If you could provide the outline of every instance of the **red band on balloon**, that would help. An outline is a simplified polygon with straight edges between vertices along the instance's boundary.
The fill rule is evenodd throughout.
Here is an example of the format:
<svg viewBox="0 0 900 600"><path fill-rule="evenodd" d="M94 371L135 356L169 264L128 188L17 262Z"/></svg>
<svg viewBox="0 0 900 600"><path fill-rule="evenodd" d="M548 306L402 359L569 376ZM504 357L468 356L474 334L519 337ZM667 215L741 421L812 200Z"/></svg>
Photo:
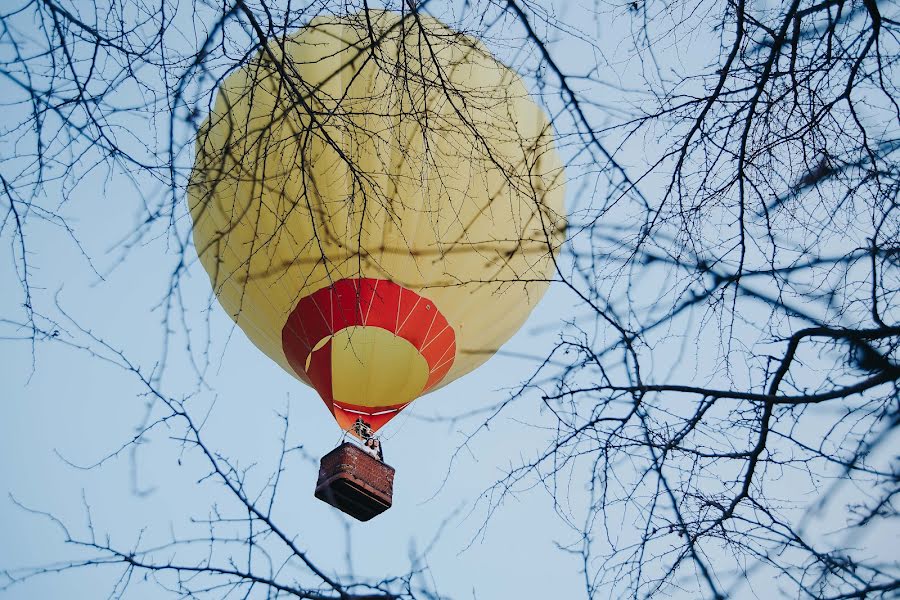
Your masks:
<svg viewBox="0 0 900 600"><path fill-rule="evenodd" d="M351 425L359 415L377 429L408 404L380 407L365 407L335 402L332 389L331 346L330 340L314 353L307 369L307 359L317 344L342 329L353 326L365 326L382 328L406 340L417 349L428 365L429 374L422 393L436 385L449 371L454 361L456 349L454 330L432 301L388 280L361 278L340 280L301 299L294 308L282 330L282 347L289 364L300 377L311 382L343 428L348 418Z"/></svg>

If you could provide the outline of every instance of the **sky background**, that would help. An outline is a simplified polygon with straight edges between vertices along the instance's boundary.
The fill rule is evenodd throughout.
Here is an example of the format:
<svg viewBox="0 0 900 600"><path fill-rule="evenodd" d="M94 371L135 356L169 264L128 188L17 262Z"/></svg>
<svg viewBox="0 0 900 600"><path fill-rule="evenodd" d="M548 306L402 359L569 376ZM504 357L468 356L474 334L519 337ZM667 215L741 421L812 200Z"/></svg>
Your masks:
<svg viewBox="0 0 900 600"><path fill-rule="evenodd" d="M302 445L303 453L292 454L281 484L275 517L284 529L293 533L315 563L333 572L376 578L408 572L411 558L428 549L424 560L436 591L455 598L583 598L584 584L579 557L559 549L579 540L547 493L540 489L522 490L506 498L488 520L483 493L510 468L540 450L552 434L542 427L552 423L532 394L463 447L479 418L456 422L435 418L461 415L500 403L531 373L538 362L519 355L545 356L556 342L560 322L573 316L577 298L554 285L520 332L497 355L473 373L417 401L383 430L386 461L397 469L393 508L369 523L356 523L313 497L319 458L338 443L342 435L319 397L258 352L215 303L208 314L212 339L205 387L200 385L184 351L185 323L195 344L205 341L209 280L196 262L182 283L189 311L183 324L176 323L162 389L173 397L188 397L194 415L210 413L204 426L207 442L241 467L251 466L247 485L258 490L277 464L282 430L279 414L289 410L288 445ZM95 532L108 532L120 547L165 543L172 533L203 536L205 527L191 520L208 518L213 501L226 514L236 514L237 506L216 481L203 480L207 467L193 450L181 451L179 427L157 427L134 452L130 448L89 471L72 465L92 465L130 440L146 417L148 401L135 377L84 352L58 345L8 341L0 342L0 458L0 570L79 559L83 555L64 543L65 534L50 518L23 510L17 503L57 517L76 537L89 534L85 506L89 506ZM59 207L75 230L81 249L56 226L35 220L28 241L33 253L33 284L49 308L55 298L69 316L149 371L159 360L163 341L162 302L175 256L171 240L164 235L140 242L122 262L122 241L143 213L132 182L118 173L97 172L89 174ZM86 569L39 578L5 592L4 599L105 598L121 574L120 567ZM621 76L616 85L636 85L635 64L619 61L615 48L622 24L611 17L607 24L584 26L586 34L609 40L611 53L603 59ZM0 315L22 314L9 243L0 262ZM574 38L553 46L564 70L574 73L586 69L589 54ZM715 54L717 39L682 39L679 51L703 65ZM159 598L161 590L152 582L137 582L128 598ZM625 150L623 163L639 166L651 152L653 140L646 140L646 155L637 146ZM586 498L583 480L564 481L575 509ZM709 366L699 348L688 348L686 362L701 372ZM577 6L559 3L560 18L579 24ZM891 552L889 530L882 541L868 540L874 552ZM569 186L569 207L577 206L585 188L578 184ZM628 535L629 522L610 523L610 535ZM736 597L768 597L765 585ZM615 90L602 91L602 101L615 109ZM440 16L444 6L434 2L429 8ZM514 49L496 47L509 57ZM0 120L17 118L8 112Z"/></svg>

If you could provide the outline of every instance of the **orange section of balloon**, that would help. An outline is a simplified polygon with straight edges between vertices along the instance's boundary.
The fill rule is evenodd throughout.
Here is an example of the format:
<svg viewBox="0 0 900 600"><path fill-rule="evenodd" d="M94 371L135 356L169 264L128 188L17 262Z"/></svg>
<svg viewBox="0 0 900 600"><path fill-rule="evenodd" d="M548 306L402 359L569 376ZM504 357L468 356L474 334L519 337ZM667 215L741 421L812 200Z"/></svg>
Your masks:
<svg viewBox="0 0 900 600"><path fill-rule="evenodd" d="M454 330L433 302L389 280L360 278L340 280L301 299L290 315L282 331L283 349L290 365L298 375L305 376L323 399L342 428L347 429L361 416L376 431L409 403L391 404L392 396L411 380L417 393L425 393L445 376L453 364L456 352ZM367 329L382 353L365 362L355 360L351 353L366 343L362 338ZM375 362L380 360L385 363L383 368ZM399 365L400 369L390 369L390 365ZM413 360L413 351L420 360ZM404 348L408 355L402 356Z"/></svg>

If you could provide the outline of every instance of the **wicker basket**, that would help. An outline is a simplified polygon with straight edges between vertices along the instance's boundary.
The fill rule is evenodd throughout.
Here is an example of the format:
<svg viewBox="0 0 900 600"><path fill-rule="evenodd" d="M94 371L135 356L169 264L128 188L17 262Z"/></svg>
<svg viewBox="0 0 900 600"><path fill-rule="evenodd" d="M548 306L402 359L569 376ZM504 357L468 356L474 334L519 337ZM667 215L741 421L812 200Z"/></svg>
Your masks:
<svg viewBox="0 0 900 600"><path fill-rule="evenodd" d="M318 481L315 492L316 497L360 521L367 521L388 509L392 503L393 480L395 471L392 467L373 457L353 443L345 442L321 459Z"/></svg>

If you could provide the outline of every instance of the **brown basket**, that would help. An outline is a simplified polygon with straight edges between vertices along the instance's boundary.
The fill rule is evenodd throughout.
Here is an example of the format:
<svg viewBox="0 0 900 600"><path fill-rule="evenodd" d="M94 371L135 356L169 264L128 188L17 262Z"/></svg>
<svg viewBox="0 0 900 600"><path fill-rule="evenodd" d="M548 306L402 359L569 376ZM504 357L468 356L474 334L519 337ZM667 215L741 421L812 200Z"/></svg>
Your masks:
<svg viewBox="0 0 900 600"><path fill-rule="evenodd" d="M395 471L392 467L373 457L353 443L346 442L321 458L318 482L315 491L316 497L360 521L367 521L388 509L392 503L393 480Z"/></svg>

